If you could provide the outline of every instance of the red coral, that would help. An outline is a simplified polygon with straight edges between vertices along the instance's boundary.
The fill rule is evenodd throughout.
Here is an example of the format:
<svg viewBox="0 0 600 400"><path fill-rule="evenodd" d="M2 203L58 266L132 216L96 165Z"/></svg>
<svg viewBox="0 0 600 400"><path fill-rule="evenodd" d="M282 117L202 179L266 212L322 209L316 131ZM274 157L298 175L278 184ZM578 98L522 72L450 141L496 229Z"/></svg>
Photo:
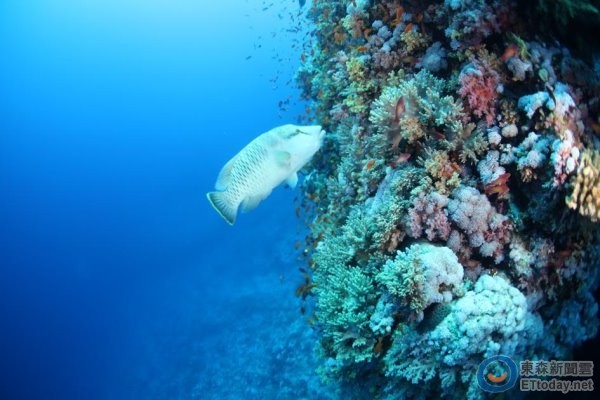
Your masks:
<svg viewBox="0 0 600 400"><path fill-rule="evenodd" d="M495 118L496 112L495 108L498 95L498 86L500 82L500 76L490 65L483 61L473 59L470 64L464 67L459 77L460 85L459 94L466 98L471 112L478 118L485 117L486 123L491 126Z"/></svg>

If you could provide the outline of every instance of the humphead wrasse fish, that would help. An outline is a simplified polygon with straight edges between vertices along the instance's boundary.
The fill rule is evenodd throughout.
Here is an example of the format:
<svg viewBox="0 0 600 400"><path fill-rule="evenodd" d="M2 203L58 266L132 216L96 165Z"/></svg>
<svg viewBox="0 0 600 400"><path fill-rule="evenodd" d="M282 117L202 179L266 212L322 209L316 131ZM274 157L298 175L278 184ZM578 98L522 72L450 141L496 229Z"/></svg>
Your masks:
<svg viewBox="0 0 600 400"><path fill-rule="evenodd" d="M235 222L239 208L244 212L252 210L264 199L270 194L273 189L285 181L292 189L296 186L298 179L297 173L312 157L320 149L325 132L320 125L302 126L287 124L272 129L258 136L227 162L220 172L215 185L215 191L207 193L207 198L216 211L232 226Z"/></svg>

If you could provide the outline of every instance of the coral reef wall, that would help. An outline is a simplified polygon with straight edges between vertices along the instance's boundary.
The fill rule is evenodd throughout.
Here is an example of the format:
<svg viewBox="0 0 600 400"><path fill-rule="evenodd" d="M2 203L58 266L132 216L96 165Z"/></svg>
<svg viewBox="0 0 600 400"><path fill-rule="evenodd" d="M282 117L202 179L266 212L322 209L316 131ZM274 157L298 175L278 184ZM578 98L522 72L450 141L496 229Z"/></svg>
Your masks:
<svg viewBox="0 0 600 400"><path fill-rule="evenodd" d="M544 21L556 21L546 13L569 9L560 19L598 15L593 2L558 2L553 9L546 1L532 2L525 13L514 2L499 0L461 0L425 1L313 0L308 15L315 28L296 77L306 99L312 101L313 116L328 132L322 151L315 157L302 184L304 206L297 209L311 228L304 254L307 262L303 283L297 290L309 322L319 337L318 349L322 357L321 376L337 383L345 398L483 397L474 375L484 358L502 354L515 360L568 359L575 348L598 333L598 311L594 293L597 288L600 250L600 64L579 57L557 41ZM536 27L529 19L537 12L545 16Z"/></svg>

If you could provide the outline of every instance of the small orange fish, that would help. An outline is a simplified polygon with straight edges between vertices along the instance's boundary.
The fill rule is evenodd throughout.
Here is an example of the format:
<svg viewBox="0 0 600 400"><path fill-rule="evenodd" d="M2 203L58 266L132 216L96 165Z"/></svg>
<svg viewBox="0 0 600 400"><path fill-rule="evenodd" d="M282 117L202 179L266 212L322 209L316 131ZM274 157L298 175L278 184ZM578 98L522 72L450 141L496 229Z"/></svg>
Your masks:
<svg viewBox="0 0 600 400"><path fill-rule="evenodd" d="M363 31L363 35L366 41L367 40L369 39L369 35L372 33L372 29L370 28L368 28Z"/></svg>
<svg viewBox="0 0 600 400"><path fill-rule="evenodd" d="M318 243L322 240L323 240L323 232L322 232L320 233L319 233L313 242L314 247L316 247Z"/></svg>
<svg viewBox="0 0 600 400"><path fill-rule="evenodd" d="M509 44L500 58L502 62L506 62L509 59L517 55L519 51L519 49L517 45L513 43L512 43L510 44Z"/></svg>
<svg viewBox="0 0 600 400"><path fill-rule="evenodd" d="M396 10L396 15L394 20L390 23L392 27L394 27L402 22L402 18L404 13L404 10L402 6L399 6Z"/></svg>
<svg viewBox="0 0 600 400"><path fill-rule="evenodd" d="M366 170L369 171L375 164L375 160L369 160L367 164L366 165Z"/></svg>
<svg viewBox="0 0 600 400"><path fill-rule="evenodd" d="M355 49L359 52L364 52L368 50L368 47L366 46L359 46Z"/></svg>
<svg viewBox="0 0 600 400"><path fill-rule="evenodd" d="M446 137L444 133L437 130L434 130L432 133L433 136L438 140L442 140L446 139Z"/></svg>
<svg viewBox="0 0 600 400"><path fill-rule="evenodd" d="M413 25L412 21L411 23L408 23L404 30L404 33L407 33L412 30L413 26Z"/></svg>
<svg viewBox="0 0 600 400"><path fill-rule="evenodd" d="M396 163L401 164L405 163L410 159L411 155L411 153L402 153L398 155L395 160Z"/></svg>
<svg viewBox="0 0 600 400"><path fill-rule="evenodd" d="M399 61L405 64L410 64L412 65L417 63L417 58L413 56L405 55L407 56L402 56Z"/></svg>
<svg viewBox="0 0 600 400"><path fill-rule="evenodd" d="M381 337L377 339L377 340L373 350L374 354L381 354L383 350L383 337Z"/></svg>
<svg viewBox="0 0 600 400"><path fill-rule="evenodd" d="M343 43L346 39L346 35L342 33L335 32L334 35L334 40L336 44L343 44Z"/></svg>
<svg viewBox="0 0 600 400"><path fill-rule="evenodd" d="M557 253L559 257L566 258L570 256L573 252L573 250L569 249L563 249Z"/></svg>
<svg viewBox="0 0 600 400"><path fill-rule="evenodd" d="M301 245L299 241L296 241L294 247L296 250L300 248Z"/></svg>
<svg viewBox="0 0 600 400"><path fill-rule="evenodd" d="M399 120L406 110L405 107L404 97L401 97L397 102L395 107L394 118L394 122L398 124Z"/></svg>

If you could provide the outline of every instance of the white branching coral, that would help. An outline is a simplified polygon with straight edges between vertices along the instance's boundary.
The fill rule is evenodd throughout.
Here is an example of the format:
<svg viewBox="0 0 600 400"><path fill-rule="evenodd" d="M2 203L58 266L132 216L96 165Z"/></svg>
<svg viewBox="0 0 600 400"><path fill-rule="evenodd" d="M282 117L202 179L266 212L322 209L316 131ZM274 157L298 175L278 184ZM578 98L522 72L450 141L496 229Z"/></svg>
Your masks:
<svg viewBox="0 0 600 400"><path fill-rule="evenodd" d="M449 302L462 291L463 267L458 261L457 256L447 247L437 246L427 243L416 243L403 252L397 252L396 258L385 263L382 270L376 277L376 281L383 286L390 295L396 299L400 306L407 308L417 320L423 319L423 310L434 303L445 303Z"/></svg>
<svg viewBox="0 0 600 400"><path fill-rule="evenodd" d="M434 329L418 336L415 330L410 329L396 334L391 348L385 358L388 375L404 379L415 384L432 380L436 376L441 378L441 389L448 396L455 388L454 383L457 375L464 374L472 375L472 368L487 357L499 354L504 354L517 359L533 348L542 337L543 331L543 322L539 315L528 310L526 297L505 279L499 276L482 275L477 281L472 289L450 304L450 311ZM424 370L415 368L410 364L415 364L414 360L419 360L418 364L429 366ZM479 390L476 382L468 382L469 387Z"/></svg>
<svg viewBox="0 0 600 400"><path fill-rule="evenodd" d="M526 329L530 339L541 335L542 324L538 317L528 313L526 298L520 291L510 285L508 281L499 276L482 275L478 280L473 290L468 292L453 304L451 314L428 335L429 342L439 352L444 364L451 365L458 365L464 363L474 354L483 354L483 358L489 357L496 354L515 354L519 344L525 342L521 336ZM533 324L528 324L527 318L532 319Z"/></svg>

